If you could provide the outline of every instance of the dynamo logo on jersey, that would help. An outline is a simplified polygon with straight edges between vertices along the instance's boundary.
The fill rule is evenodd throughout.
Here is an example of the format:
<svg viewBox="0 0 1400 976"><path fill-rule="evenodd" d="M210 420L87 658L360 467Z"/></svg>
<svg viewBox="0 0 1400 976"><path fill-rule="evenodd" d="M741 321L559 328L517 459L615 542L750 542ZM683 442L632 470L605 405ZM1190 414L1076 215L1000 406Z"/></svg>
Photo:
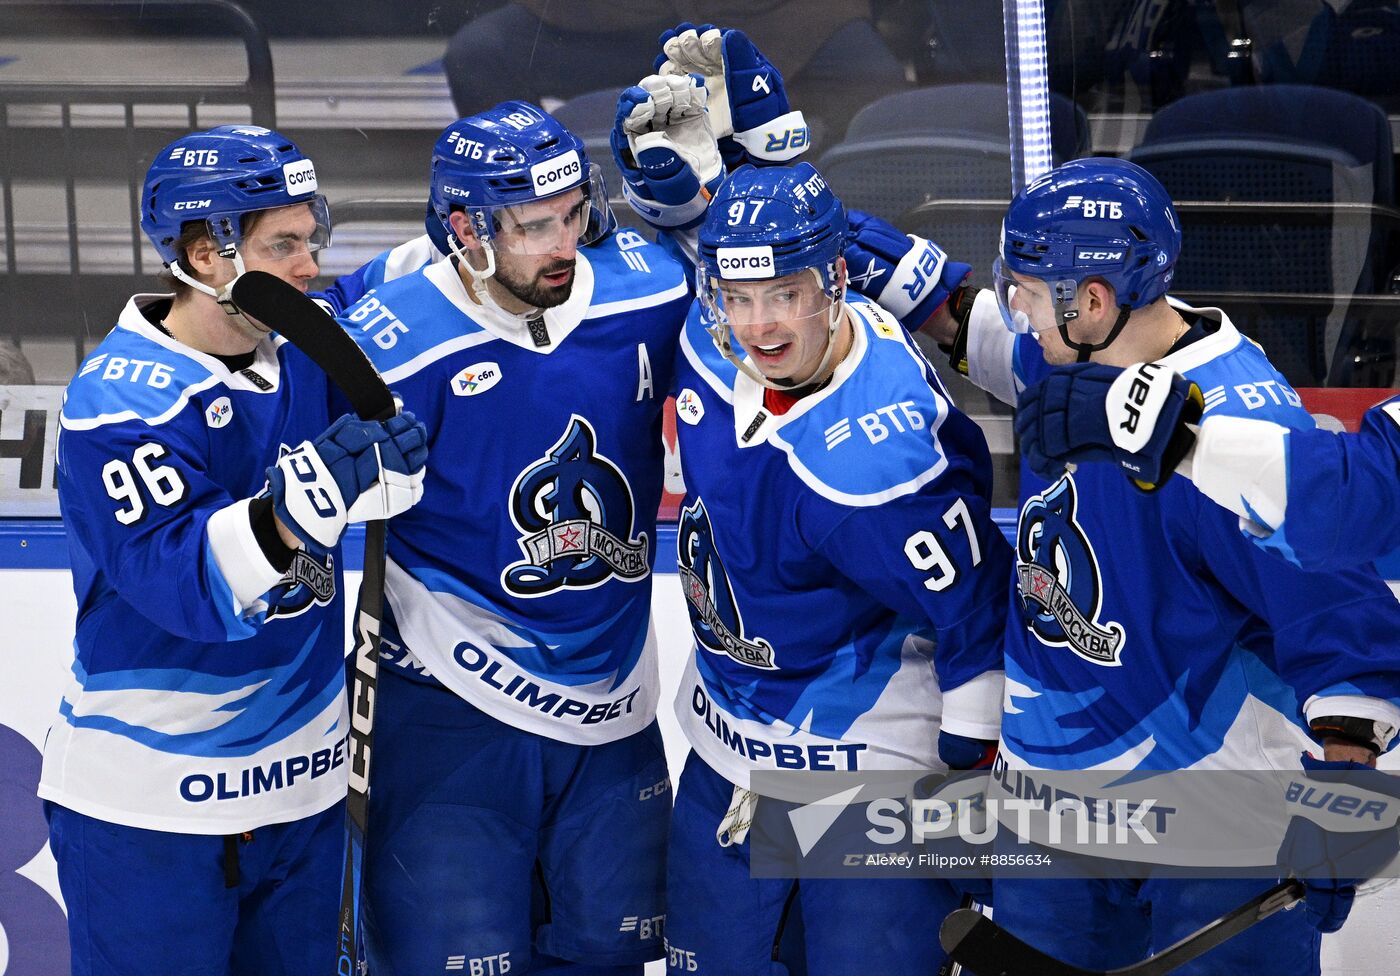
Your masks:
<svg viewBox="0 0 1400 976"><path fill-rule="evenodd" d="M298 549L288 570L269 592L267 600L269 607L266 616L267 620L299 616L314 606L326 606L333 600L336 592L334 562L334 557L328 553L318 558L310 554L304 549Z"/></svg>
<svg viewBox="0 0 1400 976"><path fill-rule="evenodd" d="M1095 552L1077 519L1077 492L1072 475L1067 474L1043 492L1030 498L1022 509L1016 541L1016 573L1021 609L1030 629L1045 644L1067 647L1084 660L1103 666L1121 666L1119 655L1125 635L1123 626L1115 622L1100 623L1097 618L1102 604L1102 576Z"/></svg>
<svg viewBox="0 0 1400 976"><path fill-rule="evenodd" d="M507 567L500 576L504 589L520 597L540 597L563 587L582 589L597 587L615 576L629 583L646 578L649 573L647 534L633 538L634 502L629 482L618 466L596 450L596 433L586 419L573 415L563 436L540 459L521 472L511 489L509 504L512 520L523 534L517 541L526 558Z"/></svg>
<svg viewBox="0 0 1400 976"><path fill-rule="evenodd" d="M729 577L715 545L712 525L702 500L697 498L696 502L682 511L678 526L678 569L694 633L699 646L716 654L724 654L743 665L768 670L777 669L772 645L761 637L748 638Z"/></svg>

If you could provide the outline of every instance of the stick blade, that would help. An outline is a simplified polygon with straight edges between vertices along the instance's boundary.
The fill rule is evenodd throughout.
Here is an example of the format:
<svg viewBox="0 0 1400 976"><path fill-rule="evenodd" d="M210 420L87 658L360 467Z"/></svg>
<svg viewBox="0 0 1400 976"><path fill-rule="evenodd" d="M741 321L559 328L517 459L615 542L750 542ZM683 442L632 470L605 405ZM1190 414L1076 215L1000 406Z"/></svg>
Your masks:
<svg viewBox="0 0 1400 976"><path fill-rule="evenodd" d="M321 368L350 402L356 413L363 419L387 419L396 413L393 397L376 370L354 340L327 312L294 286L269 273L255 270L240 275L232 285L232 297L238 307L284 337Z"/></svg>
<svg viewBox="0 0 1400 976"><path fill-rule="evenodd" d="M1087 971L1064 963L1033 948L999 927L989 918L972 909L958 909L949 914L942 924L939 935L941 945L954 961L976 976L1093 976Z"/></svg>

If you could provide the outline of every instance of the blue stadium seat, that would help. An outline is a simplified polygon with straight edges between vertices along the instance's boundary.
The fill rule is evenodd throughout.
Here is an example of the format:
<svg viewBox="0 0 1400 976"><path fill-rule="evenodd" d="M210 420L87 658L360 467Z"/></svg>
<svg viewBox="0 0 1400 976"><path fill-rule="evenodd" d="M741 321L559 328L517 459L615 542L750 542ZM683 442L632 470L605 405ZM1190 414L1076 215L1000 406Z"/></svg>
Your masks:
<svg viewBox="0 0 1400 976"><path fill-rule="evenodd" d="M1252 292L1351 295L1382 291L1394 262L1393 221L1382 221L1376 208L1394 205L1393 143L1385 114L1373 104L1349 93L1300 85L1271 85L1203 92L1179 100L1157 111L1130 157L1158 177L1176 201L1253 202L1261 207L1212 208L1203 213L1182 207L1184 245L1174 290L1197 292ZM1340 313L1277 314L1277 310L1243 325L1263 343L1286 376L1314 386L1326 379L1337 342L1347 343L1346 329ZM1263 204L1314 204L1300 213Z"/></svg>
<svg viewBox="0 0 1400 976"><path fill-rule="evenodd" d="M1009 201L1012 192L1006 87L992 84L963 84L929 87L888 95L866 106L853 118L843 142L824 153L817 166L846 205L877 214L908 231L933 237L951 253L980 267L988 267L995 253L1000 215L945 218L936 227L924 226L909 211L930 199L968 199ZM1088 153L1089 131L1086 114L1069 99L1054 93L1050 94L1052 139L1056 163Z"/></svg>
<svg viewBox="0 0 1400 976"><path fill-rule="evenodd" d="M1393 111L1400 107L1400 3L1395 0L1352 0L1345 4L1316 3L1300 16L1297 8L1271 0L1239 0L1245 34L1253 39L1258 65L1258 79L1264 83L1302 83L1335 88L1363 95Z"/></svg>

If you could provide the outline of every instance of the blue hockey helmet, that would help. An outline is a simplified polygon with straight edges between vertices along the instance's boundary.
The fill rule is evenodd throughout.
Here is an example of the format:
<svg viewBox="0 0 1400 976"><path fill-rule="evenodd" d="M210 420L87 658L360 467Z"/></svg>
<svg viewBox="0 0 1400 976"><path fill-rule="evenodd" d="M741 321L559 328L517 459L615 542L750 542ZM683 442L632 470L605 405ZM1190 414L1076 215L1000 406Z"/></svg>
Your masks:
<svg viewBox="0 0 1400 976"><path fill-rule="evenodd" d="M1003 224L1000 254L993 267L999 302L1007 325L1015 331L1030 331L1029 319L1008 307L1015 284L1012 273L1043 280L1050 286L1056 312L1056 323L1068 344L1084 353L1105 346L1117 336L1130 311L1153 303L1167 293L1181 248L1181 226L1174 206L1165 189L1148 171L1129 161L1110 158L1085 158L1065 163L1028 184L1011 200ZM1069 341L1065 324L1078 316L1077 294L1080 283L1099 278L1113 288L1120 311L1119 323L1104 342L1091 347Z"/></svg>
<svg viewBox="0 0 1400 976"><path fill-rule="evenodd" d="M844 286L836 274L837 259L841 257L848 229L844 208L816 168L803 161L797 165L759 168L747 164L734 171L715 193L698 234L697 290L708 320L707 327L719 351L754 380L771 387L787 388L768 380L734 351L730 319L741 314L737 308L726 309L725 283L784 278L810 269L827 301L822 306L801 316L826 315L829 334L826 356L808 382L825 371L834 348L834 337L841 321Z"/></svg>
<svg viewBox="0 0 1400 976"><path fill-rule="evenodd" d="M519 253L544 254L556 248L563 225L537 221L512 220L515 208L581 188L582 208L568 220L577 219L577 245L591 244L612 229L612 218L601 170L589 162L583 142L549 114L525 101L508 101L449 125L439 136L432 152L427 229L435 243L445 243L479 279L494 274L494 249L499 247ZM462 243L449 225L453 208L464 209L485 251L488 269L476 269L460 250ZM434 218L445 235L431 225Z"/></svg>
<svg viewBox="0 0 1400 976"><path fill-rule="evenodd" d="M699 233L700 267L714 280L743 280L778 278L812 267L820 271L824 288L830 284L828 275L844 245L847 227L844 208L812 164L804 162L789 166L759 168L746 164L733 172L714 195Z"/></svg>
<svg viewBox="0 0 1400 976"><path fill-rule="evenodd" d="M183 136L160 150L146 174L141 197L141 227L172 274L202 291L214 292L189 278L179 264L178 241L186 224L202 220L220 255L233 258L241 274L242 270L238 249L243 241L243 218L250 213L308 203L316 220L316 230L306 245L313 252L330 244L330 218L325 198L319 194L314 165L290 140L274 131L253 125L225 125Z"/></svg>

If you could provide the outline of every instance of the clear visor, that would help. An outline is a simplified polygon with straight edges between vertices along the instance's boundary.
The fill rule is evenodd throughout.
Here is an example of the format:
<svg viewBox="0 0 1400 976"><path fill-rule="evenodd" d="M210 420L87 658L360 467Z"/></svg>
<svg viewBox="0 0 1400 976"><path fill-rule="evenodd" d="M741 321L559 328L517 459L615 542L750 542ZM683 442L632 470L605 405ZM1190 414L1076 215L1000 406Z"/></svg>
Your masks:
<svg viewBox="0 0 1400 976"><path fill-rule="evenodd" d="M1041 325L1035 324L1027 311L1028 301L1016 299L1021 287L1006 267L1001 257L996 257L992 267L994 288L1003 322L1011 332L1019 334L1036 333L1057 327L1061 321L1071 320L1077 317L1077 302L1078 282L1073 279L1051 280L1038 280L1050 290L1053 301L1054 316L1046 316Z"/></svg>
<svg viewBox="0 0 1400 976"><path fill-rule="evenodd" d="M318 195L305 203L276 209L267 213L287 212L296 216L274 220L264 217L253 224L251 232L236 240L236 247L244 256L263 261L287 260L317 252L329 246L331 242L331 225L328 204L323 196ZM217 225L223 218L208 221L211 239L218 240ZM309 208L309 219L303 219L306 213L297 211L304 206Z"/></svg>
<svg viewBox="0 0 1400 976"><path fill-rule="evenodd" d="M478 227L478 234L489 239L497 250L524 255L546 255L590 244L606 233L608 208L606 191L602 173L596 164L589 164L588 179L558 193L523 204L482 208L473 214L478 223L484 221L485 227Z"/></svg>
<svg viewBox="0 0 1400 976"><path fill-rule="evenodd" d="M811 274L791 275L785 278L744 281L728 281L717 278L702 267L697 270L697 287L702 304L712 321L727 328L756 333L780 326L803 328L807 323L820 319L823 323L828 319L835 299L822 285L817 268L807 269Z"/></svg>

